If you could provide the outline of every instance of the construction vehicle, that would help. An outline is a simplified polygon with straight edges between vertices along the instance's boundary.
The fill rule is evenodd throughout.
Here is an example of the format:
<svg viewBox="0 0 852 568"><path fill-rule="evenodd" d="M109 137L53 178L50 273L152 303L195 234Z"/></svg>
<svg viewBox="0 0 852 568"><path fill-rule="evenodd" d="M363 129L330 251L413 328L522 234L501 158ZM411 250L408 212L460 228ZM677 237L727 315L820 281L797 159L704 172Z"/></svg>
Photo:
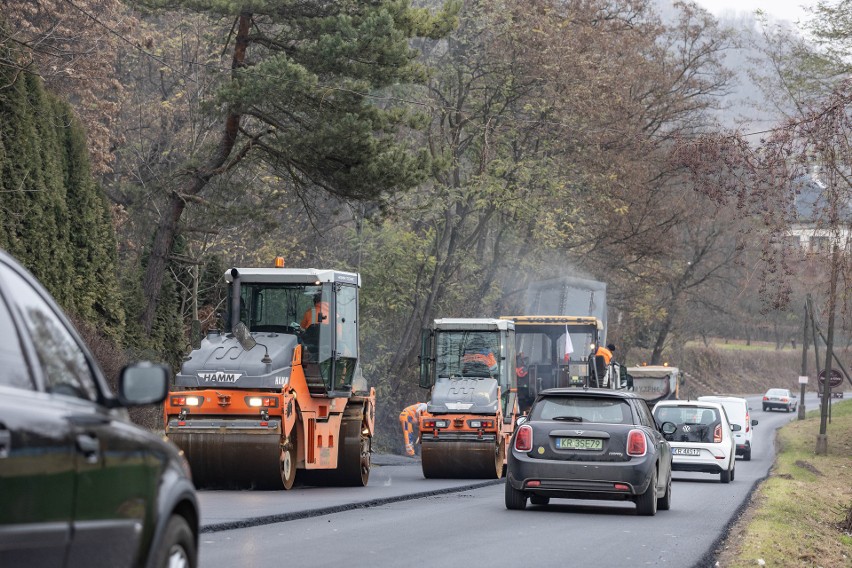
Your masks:
<svg viewBox="0 0 852 568"><path fill-rule="evenodd" d="M229 287L229 334L212 330L185 359L164 406L165 435L185 452L197 487L291 488L297 476L308 483L362 486L368 483L375 414L375 390L368 387L360 371L358 345L358 304L360 275L334 270L283 268L283 259L278 258L275 268L233 268L224 274ZM303 316L312 323L303 329Z"/></svg>
<svg viewBox="0 0 852 568"><path fill-rule="evenodd" d="M518 386L518 399L521 412L527 411L539 392L549 388L570 387L584 387L622 389L628 388L626 373L623 367L615 362L605 365L602 357L593 357L592 354L601 339L603 323L595 316L525 315L521 316L501 316L501 319L512 321L515 325L516 347L516 374Z"/></svg>
<svg viewBox="0 0 852 568"><path fill-rule="evenodd" d="M498 319L437 319L422 335L420 363L420 387L431 389L431 396L420 418L421 463L425 478L500 478L504 470L507 446L514 431L518 410L516 387L513 362L515 349L514 326L512 322Z"/></svg>
<svg viewBox="0 0 852 568"><path fill-rule="evenodd" d="M632 389L651 406L662 400L679 399L679 389L680 383L679 368L666 365L648 365L628 367L627 372Z"/></svg>

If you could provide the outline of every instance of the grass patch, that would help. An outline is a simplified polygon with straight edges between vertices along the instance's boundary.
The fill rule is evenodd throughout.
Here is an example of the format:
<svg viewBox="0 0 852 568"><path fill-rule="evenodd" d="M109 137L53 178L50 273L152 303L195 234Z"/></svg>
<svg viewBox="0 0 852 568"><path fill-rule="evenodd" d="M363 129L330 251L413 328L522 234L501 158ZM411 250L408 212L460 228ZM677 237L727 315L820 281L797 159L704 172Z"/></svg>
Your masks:
<svg viewBox="0 0 852 568"><path fill-rule="evenodd" d="M754 567L762 559L767 567L831 567L852 565L852 529L850 525L852 502L852 488L849 483L852 467L852 401L843 401L832 406L832 421L827 430L829 454L817 457L815 450L820 421L817 409L808 413L806 420L792 422L779 430L777 436L779 451L769 476L755 491L748 511L733 530L718 559L720 568Z"/></svg>

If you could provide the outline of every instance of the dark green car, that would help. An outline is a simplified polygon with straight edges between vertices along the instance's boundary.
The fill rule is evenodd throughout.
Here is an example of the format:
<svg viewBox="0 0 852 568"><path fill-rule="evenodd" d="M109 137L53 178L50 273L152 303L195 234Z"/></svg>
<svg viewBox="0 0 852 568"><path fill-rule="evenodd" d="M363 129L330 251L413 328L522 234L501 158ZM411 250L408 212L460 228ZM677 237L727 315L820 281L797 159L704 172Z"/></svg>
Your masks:
<svg viewBox="0 0 852 568"><path fill-rule="evenodd" d="M0 250L0 460L0 566L70 567L74 566L147 567L175 566L194 567L197 563L198 505L186 462L173 445L130 422L125 407L161 402L167 393L170 370L165 366L140 363L125 368L120 376L118 397L112 393L87 347L46 291L11 257Z"/></svg>

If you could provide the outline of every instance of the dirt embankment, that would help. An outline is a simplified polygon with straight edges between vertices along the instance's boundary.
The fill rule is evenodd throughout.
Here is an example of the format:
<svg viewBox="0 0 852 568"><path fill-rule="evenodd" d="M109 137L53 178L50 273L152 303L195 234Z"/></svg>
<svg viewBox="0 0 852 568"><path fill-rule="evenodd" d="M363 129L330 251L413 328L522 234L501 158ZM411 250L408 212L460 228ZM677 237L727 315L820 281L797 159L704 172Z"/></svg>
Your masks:
<svg viewBox="0 0 852 568"><path fill-rule="evenodd" d="M713 346L709 347L689 347L684 349L680 360L669 359L669 364L678 367L682 372L681 398L694 398L698 396L711 394L728 395L760 394L773 387L788 388L795 392L799 390L798 377L801 371L801 351L792 349L776 350L771 348L763 349L733 349ZM809 351L808 368L811 378L808 388L816 391L814 351Z"/></svg>

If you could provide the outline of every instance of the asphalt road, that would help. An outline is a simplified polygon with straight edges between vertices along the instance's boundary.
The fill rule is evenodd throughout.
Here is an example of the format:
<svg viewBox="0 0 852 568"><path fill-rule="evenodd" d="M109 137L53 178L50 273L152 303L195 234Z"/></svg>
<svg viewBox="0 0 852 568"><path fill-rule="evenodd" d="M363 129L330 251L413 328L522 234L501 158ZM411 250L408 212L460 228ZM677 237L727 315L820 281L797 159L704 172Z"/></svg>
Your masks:
<svg viewBox="0 0 852 568"><path fill-rule="evenodd" d="M555 500L548 506L528 506L526 511L507 511L503 502L503 482L423 479L419 464L407 458L378 456L367 488L331 488L301 487L288 492L200 491L203 531L200 550L201 567L265 566L360 566L395 567L415 561L436 566L593 566L597 567L652 566L700 567L713 565L714 549L740 511L757 482L765 477L774 459L774 434L779 426L796 417L796 413L762 412L759 397L749 397L752 417L760 422L754 432L752 461L737 460L735 481L723 486L718 475L674 472L672 509L650 517L636 517L634 504L603 501ZM815 393L806 398L807 409L818 408Z"/></svg>

